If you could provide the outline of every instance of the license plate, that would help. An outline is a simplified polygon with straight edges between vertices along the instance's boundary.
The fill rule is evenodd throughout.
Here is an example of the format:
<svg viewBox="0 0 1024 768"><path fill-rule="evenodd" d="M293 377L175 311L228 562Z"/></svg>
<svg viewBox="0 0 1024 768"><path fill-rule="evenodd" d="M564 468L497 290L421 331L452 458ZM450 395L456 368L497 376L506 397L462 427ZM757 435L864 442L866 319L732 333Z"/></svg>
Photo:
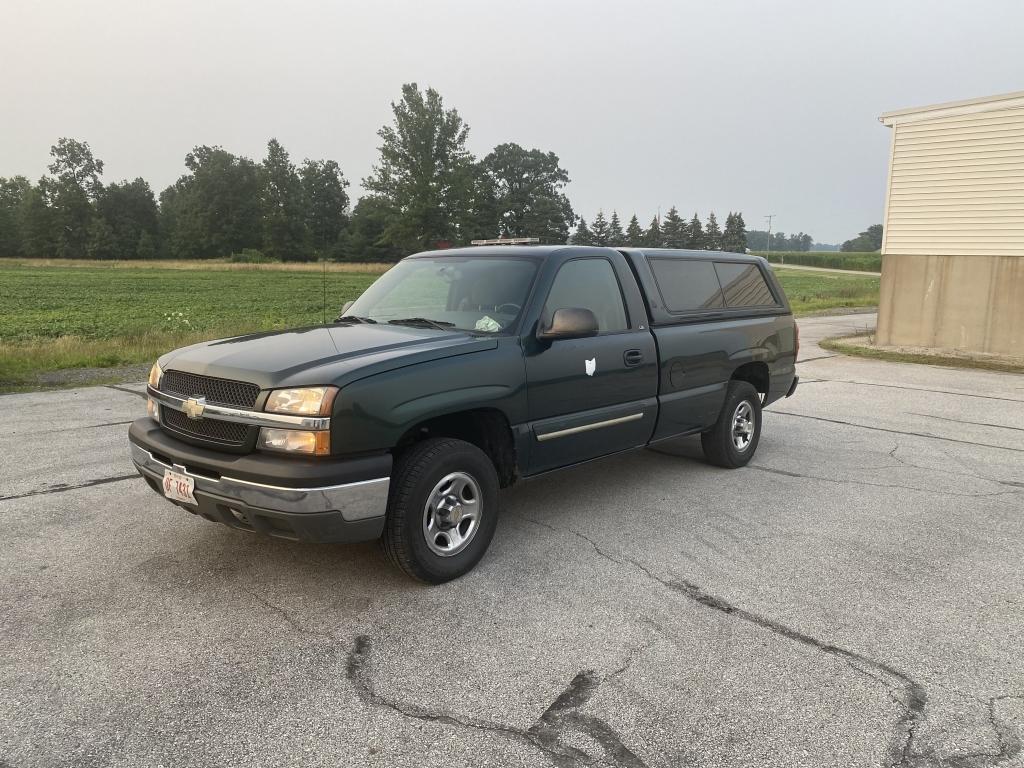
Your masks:
<svg viewBox="0 0 1024 768"><path fill-rule="evenodd" d="M190 503L197 504L196 500L193 493L194 489L194 479L184 474L167 469L164 471L163 484L164 495L171 500Z"/></svg>

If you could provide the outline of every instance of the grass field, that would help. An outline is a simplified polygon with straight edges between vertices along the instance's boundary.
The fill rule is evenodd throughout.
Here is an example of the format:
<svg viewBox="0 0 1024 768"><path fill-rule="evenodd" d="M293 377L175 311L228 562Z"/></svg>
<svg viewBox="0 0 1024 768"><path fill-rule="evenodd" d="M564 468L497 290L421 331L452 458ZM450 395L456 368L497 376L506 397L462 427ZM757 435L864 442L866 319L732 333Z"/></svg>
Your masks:
<svg viewBox="0 0 1024 768"><path fill-rule="evenodd" d="M43 260L0 261L0 392L39 386L41 374L68 369L107 369L148 363L165 351L197 341L259 330L285 328L320 323L324 317L323 266L312 264L287 265L168 262L66 262ZM838 307L869 306L878 304L878 278L776 270L798 315ZM331 264L326 275L327 320L333 318L344 302L357 297L388 265Z"/></svg>
<svg viewBox="0 0 1024 768"><path fill-rule="evenodd" d="M854 270L858 271L881 272L881 254L876 252L756 252L772 263L784 263L808 266Z"/></svg>

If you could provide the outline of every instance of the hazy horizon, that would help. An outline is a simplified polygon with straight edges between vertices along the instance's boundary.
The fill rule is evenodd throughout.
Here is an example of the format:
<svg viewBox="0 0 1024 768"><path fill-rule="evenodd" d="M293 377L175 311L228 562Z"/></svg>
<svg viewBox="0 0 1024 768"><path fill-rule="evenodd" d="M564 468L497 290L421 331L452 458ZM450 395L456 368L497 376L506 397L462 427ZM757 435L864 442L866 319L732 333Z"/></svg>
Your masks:
<svg viewBox="0 0 1024 768"><path fill-rule="evenodd" d="M614 4L527 1L512 6L485 2L350 2L345 9L323 1L292 7L266 2L181 2L156 6L123 0L94 2L13 0L0 33L0 98L6 107L0 144L0 176L24 175L36 181L47 170L49 148L61 135L86 140L105 165L104 182L143 176L158 193L184 173L183 157L196 144L213 144L259 159L270 136L280 140L297 163L305 157L336 159L351 182L354 199L377 156L378 128L391 118L390 106L405 81L436 88L470 125L469 147L478 157L507 141L556 152L573 180L567 192L577 213L591 220L599 208L646 222L674 203L685 217L742 210L749 229L764 229L764 215L774 213L773 230L809 232L819 242L838 243L881 221L890 134L876 119L887 110L1024 89L1024 57L1019 40L1024 24L1024 5L1011 2L864 2L836 7L792 0L754 6L734 0L705 6L655 1Z"/></svg>

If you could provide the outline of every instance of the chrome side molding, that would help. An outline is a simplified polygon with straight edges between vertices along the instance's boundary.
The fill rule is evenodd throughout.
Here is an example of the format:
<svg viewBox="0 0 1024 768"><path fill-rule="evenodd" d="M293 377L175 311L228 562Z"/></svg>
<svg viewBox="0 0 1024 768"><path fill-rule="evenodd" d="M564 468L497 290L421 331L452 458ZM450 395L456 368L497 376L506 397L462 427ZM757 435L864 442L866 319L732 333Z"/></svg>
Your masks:
<svg viewBox="0 0 1024 768"><path fill-rule="evenodd" d="M536 438L538 442L542 442L558 438L633 421L643 419L644 413L636 413L625 416L583 425L542 434L537 434Z"/></svg>

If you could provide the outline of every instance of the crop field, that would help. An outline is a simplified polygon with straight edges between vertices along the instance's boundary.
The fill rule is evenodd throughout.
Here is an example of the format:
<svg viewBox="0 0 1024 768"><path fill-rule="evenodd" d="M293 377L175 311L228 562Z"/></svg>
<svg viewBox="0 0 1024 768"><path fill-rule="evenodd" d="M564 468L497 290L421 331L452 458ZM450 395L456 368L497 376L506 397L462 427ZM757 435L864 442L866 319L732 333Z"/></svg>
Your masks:
<svg viewBox="0 0 1024 768"><path fill-rule="evenodd" d="M326 274L326 313L323 269L317 265L249 265L198 263L67 262L34 260L0 261L0 392L61 383L60 372L75 369L99 369L91 379L73 378L69 382L116 380L119 367L146 365L164 351L193 342L254 331L315 324L334 318L344 302L355 298L389 265L331 264ZM777 270L797 314L834 308L877 305L878 278Z"/></svg>

